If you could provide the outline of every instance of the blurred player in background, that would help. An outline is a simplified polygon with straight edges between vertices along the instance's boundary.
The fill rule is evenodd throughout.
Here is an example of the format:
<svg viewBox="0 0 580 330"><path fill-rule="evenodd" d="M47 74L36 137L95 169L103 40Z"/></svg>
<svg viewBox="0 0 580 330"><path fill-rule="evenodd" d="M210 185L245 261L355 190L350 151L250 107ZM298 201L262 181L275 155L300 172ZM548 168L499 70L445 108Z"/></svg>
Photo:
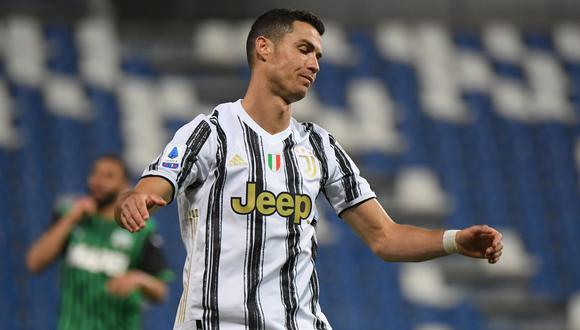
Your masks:
<svg viewBox="0 0 580 330"><path fill-rule="evenodd" d="M60 205L53 222L48 230L33 244L28 253L26 263L31 272L38 273L60 256L64 257L61 274L61 302L58 329L141 329L141 311L143 295L153 301L162 301L166 295L166 283L172 276L166 265L164 257L160 248L161 238L153 232L153 223L149 224L140 233L132 234L118 228L114 220L114 202L118 195L128 187L128 174L125 165L121 159L113 155L106 155L97 159L88 178L89 195L77 199L70 205Z"/></svg>
<svg viewBox="0 0 580 330"><path fill-rule="evenodd" d="M422 261L458 252L467 256L486 259L491 263L497 262L502 252L501 234L489 226L474 226L461 230L429 230L395 223L376 200L375 193L334 137L316 124L298 122L292 118L291 104L303 98L316 78L322 53L321 36L324 32L324 24L312 13L279 9L266 12L255 21L247 39L248 60L252 73L247 92L242 100L218 105L210 115L200 115L177 131L173 139L157 159L152 162L133 191L122 194L117 203L116 220L133 233L141 230L153 211L177 198L183 240L188 250L183 279L184 289L175 323L175 329L331 329L330 324L320 309L318 281L315 267L317 242L315 233L318 217L314 202L321 191L337 212L380 258L389 261Z"/></svg>

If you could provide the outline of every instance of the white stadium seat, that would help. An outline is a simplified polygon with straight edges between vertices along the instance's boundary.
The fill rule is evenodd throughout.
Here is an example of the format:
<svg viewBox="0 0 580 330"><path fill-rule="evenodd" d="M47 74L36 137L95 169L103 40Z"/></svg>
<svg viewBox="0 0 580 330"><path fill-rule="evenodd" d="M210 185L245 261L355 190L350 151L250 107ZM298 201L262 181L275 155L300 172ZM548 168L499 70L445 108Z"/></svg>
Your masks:
<svg viewBox="0 0 580 330"><path fill-rule="evenodd" d="M352 48L347 39L347 36L343 26L331 21L327 21L325 24L325 31L323 39L323 60L339 65L346 65L352 63L355 57L355 53Z"/></svg>
<svg viewBox="0 0 580 330"><path fill-rule="evenodd" d="M417 263L402 263L399 273L400 284L403 295L408 302L439 308L450 308L457 305L462 298L462 294L457 290L448 286L445 281L444 275L442 269L437 261L432 260L427 262Z"/></svg>
<svg viewBox="0 0 580 330"><path fill-rule="evenodd" d="M240 52L234 52L231 50L235 47L245 49L245 41L242 45L239 36L238 28L233 24L223 20L207 20L197 25L193 32L193 50L195 55L205 62L217 64L232 65L245 63L245 56L240 59Z"/></svg>
<svg viewBox="0 0 580 330"><path fill-rule="evenodd" d="M517 63L522 58L525 53L525 49L518 29L513 24L495 22L486 24L483 29L483 35L482 35L484 44L487 50L491 55L493 57L499 60L508 62Z"/></svg>
<svg viewBox="0 0 580 330"><path fill-rule="evenodd" d="M448 197L442 188L434 172L427 168L416 167L404 168L399 172L396 178L394 190L395 196L393 202L401 211L407 214L434 215L439 216L446 214L450 209L451 203Z"/></svg>
<svg viewBox="0 0 580 330"><path fill-rule="evenodd" d="M111 21L103 18L93 17L82 20L78 25L76 32L76 41L78 45L79 53L79 66L82 76L89 84L110 90L114 88L120 76L120 51L115 29Z"/></svg>
<svg viewBox="0 0 580 330"><path fill-rule="evenodd" d="M497 112L502 116L506 118L523 122L530 122L534 119L530 110L531 103L529 93L521 84L509 79L502 79L498 78L493 84L491 90L491 96Z"/></svg>
<svg viewBox="0 0 580 330"><path fill-rule="evenodd" d="M561 55L566 59L572 62L580 63L580 26L576 23L562 23L555 27L553 35L556 48Z"/></svg>
<svg viewBox="0 0 580 330"><path fill-rule="evenodd" d="M456 53L457 81L462 90L469 91L479 91L486 92L490 87L494 74L488 60L480 52L461 50Z"/></svg>
<svg viewBox="0 0 580 330"><path fill-rule="evenodd" d="M395 107L386 88L380 81L369 79L359 79L351 81L348 87L347 94L348 103L356 117L356 121L358 134L356 134L357 146L357 150L363 151L382 151L392 153L402 152L404 145L403 140L396 128L397 122Z"/></svg>
<svg viewBox="0 0 580 330"><path fill-rule="evenodd" d="M126 142L124 158L128 161L128 166L132 173L141 173L144 168L158 155L168 141L168 137L165 131L164 124L164 119L159 107L159 100L157 90L157 86L151 81L135 78L126 78L122 83L119 90L119 101L122 118L122 131Z"/></svg>
<svg viewBox="0 0 580 330"><path fill-rule="evenodd" d="M198 114L198 111L200 107L195 87L190 80L182 77L171 76L167 76L160 79L159 97L161 109L167 119L177 119L185 121L189 121Z"/></svg>
<svg viewBox="0 0 580 330"><path fill-rule="evenodd" d="M414 330L453 330L453 329L450 325L439 323L423 323L414 327Z"/></svg>
<svg viewBox="0 0 580 330"><path fill-rule="evenodd" d="M47 78L43 87L45 100L48 110L55 114L84 121L91 119L91 115L90 108L87 101L86 95L82 89L83 85L76 77L59 74L52 74Z"/></svg>
<svg viewBox="0 0 580 330"><path fill-rule="evenodd" d="M580 292L576 292L569 300L567 308L568 324L568 330L580 330Z"/></svg>
<svg viewBox="0 0 580 330"><path fill-rule="evenodd" d="M413 48L413 43L410 30L408 26L400 22L392 21L385 21L378 25L375 32L375 41L380 55L385 58L401 62L411 62L414 53Z"/></svg>
<svg viewBox="0 0 580 330"><path fill-rule="evenodd" d="M415 58L417 70L421 85L421 93L420 97L426 113L433 118L459 123L468 121L469 114L461 98L461 92L457 83L456 56L454 47L452 43L450 34L445 25L434 23L423 23L417 27L414 39L416 43L414 59Z"/></svg>
<svg viewBox="0 0 580 330"><path fill-rule="evenodd" d="M43 81L45 72L46 48L40 24L37 20L31 17L18 16L8 17L7 23L6 36L6 41L4 51L7 72L10 78L16 82L25 85L33 87L38 87Z"/></svg>
<svg viewBox="0 0 580 330"><path fill-rule="evenodd" d="M14 127L12 101L8 89L4 80L0 80L0 146L12 149L18 146L18 136L16 128Z"/></svg>

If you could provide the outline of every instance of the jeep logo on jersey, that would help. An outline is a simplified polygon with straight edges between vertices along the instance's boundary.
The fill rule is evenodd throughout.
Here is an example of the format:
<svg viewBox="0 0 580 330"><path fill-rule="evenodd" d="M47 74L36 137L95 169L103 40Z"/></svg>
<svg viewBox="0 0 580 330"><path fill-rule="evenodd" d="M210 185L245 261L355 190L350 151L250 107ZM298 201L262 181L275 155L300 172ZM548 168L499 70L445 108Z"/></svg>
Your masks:
<svg viewBox="0 0 580 330"><path fill-rule="evenodd" d="M287 192L283 192L276 195L269 191L263 191L256 195L256 183L248 182L246 188L245 204L242 203L242 198L238 197L231 197L231 204L232 208L237 214L246 215L256 210L260 215L268 216L277 213L283 217L292 217L294 223L299 224L301 220L307 219L310 215L312 208L312 202L309 196L300 194L293 195Z"/></svg>

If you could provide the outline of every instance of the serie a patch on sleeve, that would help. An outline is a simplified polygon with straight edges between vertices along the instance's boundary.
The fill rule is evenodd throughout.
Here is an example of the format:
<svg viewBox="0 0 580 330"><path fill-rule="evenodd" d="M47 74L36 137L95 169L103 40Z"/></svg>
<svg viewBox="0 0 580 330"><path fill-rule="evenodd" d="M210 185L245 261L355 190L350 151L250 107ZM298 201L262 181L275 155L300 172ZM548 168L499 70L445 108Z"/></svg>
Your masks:
<svg viewBox="0 0 580 330"><path fill-rule="evenodd" d="M172 143L167 146L164 151L161 160L161 166L166 168L173 169L178 169L180 165L186 149L186 146L183 144L174 144Z"/></svg>

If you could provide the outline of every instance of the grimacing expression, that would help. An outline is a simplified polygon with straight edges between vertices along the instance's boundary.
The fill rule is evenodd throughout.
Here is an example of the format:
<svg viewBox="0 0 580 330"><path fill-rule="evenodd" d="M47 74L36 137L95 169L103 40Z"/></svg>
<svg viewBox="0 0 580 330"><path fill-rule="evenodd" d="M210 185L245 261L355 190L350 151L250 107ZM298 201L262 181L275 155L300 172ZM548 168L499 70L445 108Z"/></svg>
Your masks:
<svg viewBox="0 0 580 330"><path fill-rule="evenodd" d="M293 31L285 34L273 45L273 51L269 59L269 63L268 78L271 83L271 87L274 94L279 95L288 103L292 103L304 98L308 89L313 83L320 68L318 62L322 55L321 48L321 36L315 28L306 22L296 21L293 24Z"/></svg>
<svg viewBox="0 0 580 330"><path fill-rule="evenodd" d="M95 162L88 178L88 186L90 194L97 202L99 208L114 202L119 193L127 187L127 181L122 166L115 160L106 158L102 158Z"/></svg>

